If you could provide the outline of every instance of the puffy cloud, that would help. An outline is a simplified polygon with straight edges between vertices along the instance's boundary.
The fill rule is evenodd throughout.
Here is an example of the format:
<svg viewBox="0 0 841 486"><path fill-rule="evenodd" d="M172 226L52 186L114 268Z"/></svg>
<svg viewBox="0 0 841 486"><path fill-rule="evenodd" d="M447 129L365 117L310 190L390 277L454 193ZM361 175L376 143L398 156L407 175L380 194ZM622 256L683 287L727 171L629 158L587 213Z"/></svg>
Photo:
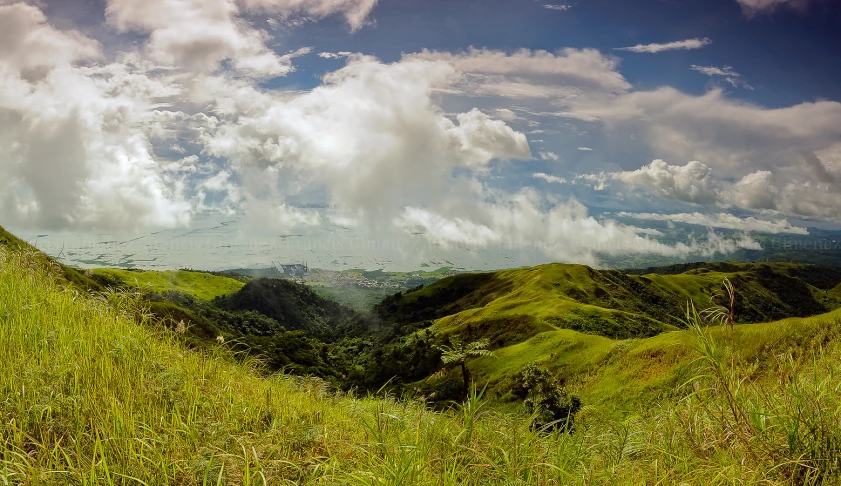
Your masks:
<svg viewBox="0 0 841 486"><path fill-rule="evenodd" d="M538 155L540 159L545 160L560 161L560 157L555 153L550 151L542 151L538 153Z"/></svg>
<svg viewBox="0 0 841 486"><path fill-rule="evenodd" d="M711 169L703 163L696 161L690 162L684 166L671 165L659 159L634 171L611 173L610 178L619 180L633 187L643 188L667 198L702 204L714 204L719 196L711 177Z"/></svg>
<svg viewBox="0 0 841 486"><path fill-rule="evenodd" d="M249 112L223 124L213 136L206 139L206 150L216 156L230 158L242 172L271 167L286 171L287 178L304 177L327 188L331 203L355 213L361 211L371 217L401 210L402 204L424 204L446 192L450 185L459 183L451 173L457 166L482 172L492 159L531 158L526 136L513 130L501 120L494 120L477 109L458 114L451 120L434 104L431 97L436 87L446 86L455 74L448 63L415 59L385 64L374 58L354 55L343 69L325 75L324 84L311 91L289 98L262 98L260 103L249 103Z"/></svg>
<svg viewBox="0 0 841 486"><path fill-rule="evenodd" d="M571 5L563 4L544 4L544 8L546 9L560 11L567 11L571 9L572 7Z"/></svg>
<svg viewBox="0 0 841 486"><path fill-rule="evenodd" d="M183 181L162 171L150 150L150 141L141 128L152 105L149 96L169 93L140 69L128 77L121 66L79 66L79 62L98 57L97 43L74 31L61 31L48 24L39 9L23 2L0 7L0 83L5 87L0 92L0 144L5 155L0 161L0 180L4 181L0 211L13 221L44 227L74 226L114 228L181 225L190 219L190 204L183 199Z"/></svg>
<svg viewBox="0 0 841 486"><path fill-rule="evenodd" d="M106 16L110 24L121 32L133 31L149 35L146 47L156 61L171 66L201 72L216 71L223 60L229 60L234 67L246 73L262 76L273 76L284 75L293 69L290 58L279 56L266 47L267 33L254 28L245 20L238 17L238 7L234 0L108 0Z"/></svg>
<svg viewBox="0 0 841 486"><path fill-rule="evenodd" d="M137 32L148 35L145 48L156 61L170 66L200 72L217 71L224 60L243 74L263 77L280 76L295 70L290 59L310 52L310 48L303 48L285 55L279 55L265 45L271 37L267 32L256 28L244 17L236 0L108 0L106 15L108 22L120 32ZM361 27L377 0L241 0L247 11L276 14L284 16L301 13L314 18L319 18L334 14L343 14L353 29Z"/></svg>
<svg viewBox="0 0 841 486"><path fill-rule="evenodd" d="M523 49L511 52L472 48L464 52L455 53L425 50L419 53L406 55L406 59L419 59L447 63L462 76L452 80L459 93L473 95L499 96L513 99L522 98L573 97L588 92L622 92L630 88L630 84L616 70L619 61L613 57L605 56L595 49L564 49L553 53L548 51Z"/></svg>
<svg viewBox="0 0 841 486"><path fill-rule="evenodd" d="M835 219L841 218L841 169L833 163L826 163L813 152L802 154L801 159L806 167L795 171L788 176L790 180L781 182L771 171L760 170L749 173L734 182L715 177L711 168L697 161L690 162L684 166L670 165L659 159L635 171L616 172L578 175L575 179L598 183L597 189L603 189L608 181L620 181L634 188L667 198L702 205L715 205L721 207L732 207L760 211L769 210L789 215ZM823 157L835 162L833 155L840 148L821 153Z"/></svg>
<svg viewBox="0 0 841 486"><path fill-rule="evenodd" d="M618 50L639 53L657 53L672 50L689 50L698 49L710 44L712 41L708 38L694 38L680 41L676 41L665 43L661 43L641 44L629 47L615 48Z"/></svg>
<svg viewBox="0 0 841 486"><path fill-rule="evenodd" d="M581 151L591 151L594 149L587 147L578 147L578 150Z"/></svg>
<svg viewBox="0 0 841 486"><path fill-rule="evenodd" d="M806 228L794 226L785 219L770 221L758 219L752 216L743 218L727 213L704 214L698 212L669 214L620 212L615 216L638 219L677 222L708 227L745 231L752 231L777 234L784 233L805 235L809 233Z"/></svg>
<svg viewBox="0 0 841 486"><path fill-rule="evenodd" d="M777 204L776 200L779 194L776 181L773 175L770 171L756 171L745 176L734 184L728 192L731 200L736 205L743 208L759 210L766 209L777 209Z"/></svg>

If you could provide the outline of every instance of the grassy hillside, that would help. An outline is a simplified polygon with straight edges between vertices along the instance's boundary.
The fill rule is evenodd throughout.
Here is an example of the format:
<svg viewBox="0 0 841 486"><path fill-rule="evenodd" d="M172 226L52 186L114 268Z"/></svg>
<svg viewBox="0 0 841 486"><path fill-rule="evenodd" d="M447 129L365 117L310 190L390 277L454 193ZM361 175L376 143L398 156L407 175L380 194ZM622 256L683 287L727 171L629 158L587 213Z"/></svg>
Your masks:
<svg viewBox="0 0 841 486"><path fill-rule="evenodd" d="M464 274L447 278L420 289L396 295L384 301L375 308L384 320L405 323L434 319L438 328L446 333L480 332L496 327L512 327L522 338L553 328L571 329L616 338L647 337L681 326L680 310L690 299L699 308L709 307L711 296L720 290L723 279L729 278L738 289L736 306L738 322L761 322L793 316L803 317L829 311L841 305L837 293L828 291L841 283L841 271L821 270L790 264L717 264L687 265L681 274L670 270L659 274L634 275L612 270L596 270L580 265L551 264L534 267L479 274Z"/></svg>
<svg viewBox="0 0 841 486"><path fill-rule="evenodd" d="M234 293L243 287L244 283L235 279L203 272L182 270L172 271L146 271L103 268L93 270L94 274L107 280L113 280L124 284L159 293L170 291L181 292L201 299L208 300L221 296Z"/></svg>
<svg viewBox="0 0 841 486"><path fill-rule="evenodd" d="M760 325L740 325L732 336L724 329L673 332L637 341L618 341L568 330L549 331L532 337L531 347L564 375L568 387L601 406L585 405L573 434L535 431L521 412L499 413L477 398L446 412L431 412L418 400L403 402L331 394L319 381L280 375L262 378L253 362L236 364L223 346L204 352L190 351L181 344L179 334L148 325L138 301L124 293L96 298L81 296L54 281L34 258L0 249L0 482L7 484L403 484L410 485L507 484L837 484L841 434L837 413L841 399L839 314ZM516 367L523 358L513 347L489 364L480 361L481 373L507 375L504 366ZM623 395L649 386L660 392L633 408L625 407Z"/></svg>

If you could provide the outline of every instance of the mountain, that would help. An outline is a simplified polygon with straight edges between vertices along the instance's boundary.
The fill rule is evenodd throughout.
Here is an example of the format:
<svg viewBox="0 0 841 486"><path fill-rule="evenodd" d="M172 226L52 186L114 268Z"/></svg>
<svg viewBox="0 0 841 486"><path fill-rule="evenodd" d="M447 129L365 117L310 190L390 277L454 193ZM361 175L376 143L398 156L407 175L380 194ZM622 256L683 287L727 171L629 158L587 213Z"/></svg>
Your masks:
<svg viewBox="0 0 841 486"><path fill-rule="evenodd" d="M335 393L319 379L283 374L265 375L259 364L231 352L226 342L202 352L186 347L183 334L169 330L142 313L141 299L131 294L115 299L96 298L67 287L64 277L36 253L0 251L0 413L3 417L0 480L10 484L381 484L837 484L839 477L838 364L841 357L841 316L838 311L810 318L792 318L777 322L682 330L639 339L618 340L561 328L547 331L468 363L479 384L490 383L487 393L442 411L429 410L429 392L418 385L397 401L389 397ZM571 434L535 428L526 407L498 402L514 397L499 390L520 386L522 368L535 361L584 403ZM450 304L449 312L483 303L470 301L492 286L500 298L520 290L504 286L507 278L533 275L528 268L511 274L458 279L462 295L450 298L435 292L408 295L417 303L421 294ZM580 276L574 288L594 290L585 267L559 269ZM545 291L544 276L522 284L524 293ZM419 305L415 317L439 315Z"/></svg>

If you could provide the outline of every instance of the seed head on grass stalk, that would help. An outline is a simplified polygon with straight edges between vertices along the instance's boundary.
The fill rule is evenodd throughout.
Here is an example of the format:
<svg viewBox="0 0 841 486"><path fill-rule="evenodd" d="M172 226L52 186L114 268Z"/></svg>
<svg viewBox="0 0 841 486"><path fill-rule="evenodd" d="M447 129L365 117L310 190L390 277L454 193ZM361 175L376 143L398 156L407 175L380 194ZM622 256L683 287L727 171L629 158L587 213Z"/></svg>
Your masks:
<svg viewBox="0 0 841 486"><path fill-rule="evenodd" d="M722 289L712 294L710 298L710 302L712 306L701 311L700 314L707 322L717 322L723 326L727 325L732 332L735 321L735 303L736 293L735 288L728 278L724 278L723 282ZM724 297L725 305L716 304L716 298Z"/></svg>

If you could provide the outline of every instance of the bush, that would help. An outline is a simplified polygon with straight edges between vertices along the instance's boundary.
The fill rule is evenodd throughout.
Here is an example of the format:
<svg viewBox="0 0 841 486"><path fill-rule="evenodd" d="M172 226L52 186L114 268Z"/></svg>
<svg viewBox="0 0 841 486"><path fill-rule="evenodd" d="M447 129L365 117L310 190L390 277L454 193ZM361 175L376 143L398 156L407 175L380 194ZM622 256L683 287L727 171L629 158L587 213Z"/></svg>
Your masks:
<svg viewBox="0 0 841 486"><path fill-rule="evenodd" d="M535 364L530 364L519 374L517 383L512 391L513 394L524 400L525 405L532 417L532 428L546 430L550 429L572 432L574 425L575 416L581 408L582 404L580 398L576 395L569 395L548 370Z"/></svg>

